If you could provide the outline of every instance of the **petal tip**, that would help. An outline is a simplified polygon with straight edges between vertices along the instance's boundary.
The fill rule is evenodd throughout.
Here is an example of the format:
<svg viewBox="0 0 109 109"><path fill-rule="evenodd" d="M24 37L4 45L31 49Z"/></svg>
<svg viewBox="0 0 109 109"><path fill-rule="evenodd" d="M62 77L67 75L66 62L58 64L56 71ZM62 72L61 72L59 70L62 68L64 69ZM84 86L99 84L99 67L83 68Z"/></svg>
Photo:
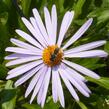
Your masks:
<svg viewBox="0 0 109 109"><path fill-rule="evenodd" d="M77 103L78 102L80 101L79 97L75 99Z"/></svg>
<svg viewBox="0 0 109 109"><path fill-rule="evenodd" d="M56 6L57 5L53 4L52 8L56 8Z"/></svg>
<svg viewBox="0 0 109 109"><path fill-rule="evenodd" d="M28 96L28 94L26 92L24 96L25 96L26 99Z"/></svg>
<svg viewBox="0 0 109 109"><path fill-rule="evenodd" d="M4 59L7 60L7 56L5 56Z"/></svg>
<svg viewBox="0 0 109 109"><path fill-rule="evenodd" d="M106 42L108 41L104 40L104 44L106 44Z"/></svg>
<svg viewBox="0 0 109 109"><path fill-rule="evenodd" d="M8 51L8 48L6 48L5 51Z"/></svg>
<svg viewBox="0 0 109 109"><path fill-rule="evenodd" d="M73 11L70 12L74 15L75 12Z"/></svg>
<svg viewBox="0 0 109 109"><path fill-rule="evenodd" d="M29 103L32 104L32 100L31 99Z"/></svg>
<svg viewBox="0 0 109 109"><path fill-rule="evenodd" d="M18 86L18 84L16 83L14 85L16 89Z"/></svg>
<svg viewBox="0 0 109 109"><path fill-rule="evenodd" d="M7 75L6 80L9 80L11 78L8 76Z"/></svg>
<svg viewBox="0 0 109 109"><path fill-rule="evenodd" d="M15 41L15 39L13 38L11 38L10 41L11 42Z"/></svg>
<svg viewBox="0 0 109 109"><path fill-rule="evenodd" d="M25 17L21 17L21 20L25 20L26 18Z"/></svg>
<svg viewBox="0 0 109 109"><path fill-rule="evenodd" d="M4 66L8 67L10 65L8 63Z"/></svg>
<svg viewBox="0 0 109 109"><path fill-rule="evenodd" d="M107 51L106 53L105 51L105 57L109 56L108 55Z"/></svg>
<svg viewBox="0 0 109 109"><path fill-rule="evenodd" d="M19 31L19 29L16 29L15 32L18 33Z"/></svg>
<svg viewBox="0 0 109 109"><path fill-rule="evenodd" d="M25 25L25 22L27 22L27 19L24 17L21 18L21 19Z"/></svg>
<svg viewBox="0 0 109 109"><path fill-rule="evenodd" d="M93 18L89 18L89 21L92 25L93 19Z"/></svg>
<svg viewBox="0 0 109 109"><path fill-rule="evenodd" d="M44 12L47 12L48 10L46 6L44 8Z"/></svg>
<svg viewBox="0 0 109 109"><path fill-rule="evenodd" d="M33 13L36 11L36 8L34 8L32 9Z"/></svg>
<svg viewBox="0 0 109 109"><path fill-rule="evenodd" d="M95 79L99 79L102 78L98 75L96 75Z"/></svg>

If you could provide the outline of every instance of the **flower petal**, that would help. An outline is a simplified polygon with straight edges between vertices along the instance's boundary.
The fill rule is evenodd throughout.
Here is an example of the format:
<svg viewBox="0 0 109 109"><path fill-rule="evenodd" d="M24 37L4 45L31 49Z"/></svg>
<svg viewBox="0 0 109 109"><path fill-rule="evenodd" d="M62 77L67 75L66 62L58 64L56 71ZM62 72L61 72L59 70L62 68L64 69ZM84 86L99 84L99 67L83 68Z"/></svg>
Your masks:
<svg viewBox="0 0 109 109"><path fill-rule="evenodd" d="M17 53L25 54L36 55L37 57L37 55L41 56L42 54L42 52L40 51L34 51L34 52L30 50L25 49L17 47L7 47L5 50L5 51Z"/></svg>
<svg viewBox="0 0 109 109"><path fill-rule="evenodd" d="M45 6L44 9L45 23L46 27L49 38L50 44L53 45L53 39L52 36L53 38L53 34L52 30L53 30L52 26L51 17L49 12L47 8Z"/></svg>
<svg viewBox="0 0 109 109"><path fill-rule="evenodd" d="M42 82L42 83L37 96L37 103L40 105L42 101L42 98L44 86L44 82Z"/></svg>
<svg viewBox="0 0 109 109"><path fill-rule="evenodd" d="M41 56L32 56L30 57L26 57L21 59L17 59L9 62L5 65L7 66L11 66L21 64L32 61L38 60L42 58Z"/></svg>
<svg viewBox="0 0 109 109"><path fill-rule="evenodd" d="M42 45L44 47L45 47L44 44L42 44L43 40L40 38L39 38L37 33L33 26L26 18L22 17L22 20L25 25L32 34L36 40L37 39Z"/></svg>
<svg viewBox="0 0 109 109"><path fill-rule="evenodd" d="M78 71L83 74L96 79L100 79L100 76L95 73L92 71L84 67L72 62L65 60L63 60L64 63Z"/></svg>
<svg viewBox="0 0 109 109"><path fill-rule="evenodd" d="M64 95L63 90L61 83L60 77L58 73L60 72L56 72L57 82L57 86L58 90L57 88L59 100L63 108L65 107Z"/></svg>
<svg viewBox="0 0 109 109"><path fill-rule="evenodd" d="M47 47L47 45L48 45L46 41L42 35L37 25L36 21L34 17L30 17L30 21L34 28L37 34L36 35L37 37L36 38L41 44L42 45L45 47Z"/></svg>
<svg viewBox="0 0 109 109"><path fill-rule="evenodd" d="M76 47L69 50L64 51L64 54L68 54L75 53L83 51L92 49L96 48L105 44L107 42L104 40L100 40L102 41L97 41L89 43L82 45Z"/></svg>
<svg viewBox="0 0 109 109"><path fill-rule="evenodd" d="M56 6L54 4L52 7L51 16L52 24L52 28L53 40L53 44L56 44L56 40L57 32L57 15Z"/></svg>
<svg viewBox="0 0 109 109"><path fill-rule="evenodd" d="M49 67L47 72L46 73L44 81L44 86L42 98L41 106L43 109L44 106L46 97L49 84L51 75L51 68Z"/></svg>
<svg viewBox="0 0 109 109"><path fill-rule="evenodd" d="M44 66L44 68L42 70L43 75L42 73L39 79L35 85L35 89L34 89L30 102L31 104L37 94L42 84L42 83L44 80L47 69L47 66ZM36 81L36 80L37 79L33 80ZM30 87L31 89L31 86Z"/></svg>
<svg viewBox="0 0 109 109"><path fill-rule="evenodd" d="M72 58L73 57L85 58L98 57L104 57L108 56L108 53L104 52L106 51L100 50L92 50L88 51L85 51L77 53L69 54L65 54L64 57Z"/></svg>
<svg viewBox="0 0 109 109"><path fill-rule="evenodd" d="M41 83L44 77L46 69L46 67L47 66L43 65L43 68L40 69L32 79L25 93L25 97L26 97L31 93L34 88L35 86L36 88L37 83L40 83L37 81L41 81L39 82ZM34 93L33 91L32 100L35 99L33 97ZM30 102L32 102L31 99Z"/></svg>
<svg viewBox="0 0 109 109"><path fill-rule="evenodd" d="M59 71L60 74L66 86L73 97L76 101L79 101L79 98L73 87L66 77L64 76L66 75L61 74L64 72Z"/></svg>
<svg viewBox="0 0 109 109"><path fill-rule="evenodd" d="M58 96L57 89L58 89L57 86L58 88L57 81L57 77L56 73L58 73L57 68L55 67L53 67L52 72L52 89L53 101L56 103L58 100Z"/></svg>
<svg viewBox="0 0 109 109"><path fill-rule="evenodd" d="M93 19L91 18L84 24L83 24L81 28L70 38L68 42L64 45L62 49L64 50L65 49L71 45L72 43L73 45L73 41L74 42L80 38L86 31L90 26L92 23Z"/></svg>
<svg viewBox="0 0 109 109"><path fill-rule="evenodd" d="M37 23L37 25L41 33L49 45L50 43L48 40L49 37L48 36L45 28L41 18L39 14L37 9L33 9L33 14Z"/></svg>
<svg viewBox="0 0 109 109"><path fill-rule="evenodd" d="M27 41L37 47L41 49L41 50L45 49L33 38L31 38L33 37L28 34L22 31L23 30L16 29L16 33L26 40Z"/></svg>
<svg viewBox="0 0 109 109"><path fill-rule="evenodd" d="M80 91L80 94L81 92L84 96L89 97L89 93L85 90L83 90L85 89L81 87L81 85L76 82L72 77L67 74L66 70L64 70L60 69L60 71L64 77L68 79L73 85L74 86Z"/></svg>
<svg viewBox="0 0 109 109"><path fill-rule="evenodd" d="M14 53L5 57L5 60L9 60L21 58L25 58L28 57L28 58L35 55L23 54Z"/></svg>
<svg viewBox="0 0 109 109"><path fill-rule="evenodd" d="M26 64L22 65L9 71L8 73L9 75L8 74L7 79L13 78L20 75L25 73L26 72L39 65L42 63L42 60L37 61Z"/></svg>
<svg viewBox="0 0 109 109"><path fill-rule="evenodd" d="M63 63L61 64L61 67L63 67L63 69L67 70L67 71L71 77L74 77L82 81L85 81L85 78L82 75L77 72L73 69ZM63 66L64 66L64 67Z"/></svg>
<svg viewBox="0 0 109 109"><path fill-rule="evenodd" d="M71 12L67 11L69 12L66 12L63 18L61 26L58 40L57 45L60 47L65 35L65 34L67 31L71 23L74 16L74 12L73 11Z"/></svg>
<svg viewBox="0 0 109 109"><path fill-rule="evenodd" d="M89 93L91 93L91 92L85 84L85 82L86 82L84 77L78 73L77 72L66 65L62 63L61 65L63 68L62 69L64 70L65 68L65 70L69 76L73 78L73 80L74 78L76 82L81 85L84 89L85 90ZM64 66L65 67L63 67L63 66Z"/></svg>
<svg viewBox="0 0 109 109"><path fill-rule="evenodd" d="M45 76L44 79L41 85L40 89L38 93L37 99L37 103L40 105L42 101L42 98L44 90L45 80ZM47 71L48 73L48 68Z"/></svg>
<svg viewBox="0 0 109 109"><path fill-rule="evenodd" d="M44 65L42 64L38 66L29 71L25 74L19 79L15 82L15 87L16 87L22 84L30 78L36 73L37 73L37 72L41 67L42 69Z"/></svg>
<svg viewBox="0 0 109 109"><path fill-rule="evenodd" d="M32 24L26 19L27 18L22 17L22 20L25 25L32 34L34 37L36 39L40 42L43 47L46 47L43 42L44 40L43 41L42 37L39 37L36 30L34 29L33 25L31 25L34 23L35 26L35 23L36 22L32 22ZM30 20L34 21L31 19L30 19Z"/></svg>
<svg viewBox="0 0 109 109"><path fill-rule="evenodd" d="M16 39L12 38L11 37L11 42L19 47L33 51L41 51L39 52L43 51L29 44Z"/></svg>
<svg viewBox="0 0 109 109"><path fill-rule="evenodd" d="M73 77L73 80L74 78L76 82L86 91L90 94L91 92L89 88L87 87L85 83L77 78ZM70 76L70 75L69 74L69 76Z"/></svg>

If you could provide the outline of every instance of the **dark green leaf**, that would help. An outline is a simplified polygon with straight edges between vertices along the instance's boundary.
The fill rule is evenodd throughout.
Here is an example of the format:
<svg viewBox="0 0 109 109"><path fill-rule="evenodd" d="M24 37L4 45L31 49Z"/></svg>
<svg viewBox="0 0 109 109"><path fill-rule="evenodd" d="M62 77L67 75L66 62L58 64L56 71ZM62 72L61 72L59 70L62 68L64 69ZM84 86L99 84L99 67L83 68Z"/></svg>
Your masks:
<svg viewBox="0 0 109 109"><path fill-rule="evenodd" d="M82 8L86 0L78 0L74 7L75 14L75 18L77 18L82 12Z"/></svg>
<svg viewBox="0 0 109 109"><path fill-rule="evenodd" d="M29 17L30 13L29 14L30 10L31 2L33 0L28 0L28 3L26 0L22 0L21 2L22 10L25 16Z"/></svg>
<svg viewBox="0 0 109 109"><path fill-rule="evenodd" d="M91 77L86 77L86 79L101 86L107 89L109 89L109 78L103 77L101 77L101 78L97 80L98 79L89 78Z"/></svg>
<svg viewBox="0 0 109 109"><path fill-rule="evenodd" d="M12 84L13 86L13 82L9 80L8 82L7 80L7 82L4 89L0 94L1 101L2 105L2 109L14 109L15 108L16 100L16 91L17 90L13 89Z"/></svg>

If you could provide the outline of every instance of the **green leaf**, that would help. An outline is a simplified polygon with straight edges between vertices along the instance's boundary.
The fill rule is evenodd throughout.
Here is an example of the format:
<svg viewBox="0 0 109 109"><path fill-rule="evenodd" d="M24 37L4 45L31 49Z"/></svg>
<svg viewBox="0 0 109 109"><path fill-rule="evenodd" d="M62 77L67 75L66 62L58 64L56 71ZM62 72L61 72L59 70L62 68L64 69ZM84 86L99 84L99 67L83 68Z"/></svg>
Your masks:
<svg viewBox="0 0 109 109"><path fill-rule="evenodd" d="M107 41L104 47L104 50L109 53L109 41Z"/></svg>
<svg viewBox="0 0 109 109"><path fill-rule="evenodd" d="M8 69L4 66L0 64L0 79L5 79L6 75L7 75Z"/></svg>
<svg viewBox="0 0 109 109"><path fill-rule="evenodd" d="M50 100L47 104L46 102L44 109L59 109L59 107L60 107L58 103L54 103L52 99L50 98L52 97L47 97L51 99Z"/></svg>
<svg viewBox="0 0 109 109"><path fill-rule="evenodd" d="M31 3L32 0L28 0L28 3L26 0L22 0L21 3L22 8L24 15L27 15L25 16L29 17L29 13L30 9L29 11Z"/></svg>
<svg viewBox="0 0 109 109"><path fill-rule="evenodd" d="M100 12L100 17L99 15L98 19L99 22L97 23L101 23L106 21L109 20L109 13L108 15L109 11L109 10L102 10L104 11Z"/></svg>
<svg viewBox="0 0 109 109"><path fill-rule="evenodd" d="M102 2L102 8L107 8L108 10L109 6L109 0L102 0L103 4Z"/></svg>
<svg viewBox="0 0 109 109"><path fill-rule="evenodd" d="M79 102L76 103L82 108L80 109L88 109L85 105L84 103L79 101Z"/></svg>
<svg viewBox="0 0 109 109"><path fill-rule="evenodd" d="M58 4L60 9L61 14L64 10L64 5L63 7L64 1L65 0L58 0Z"/></svg>
<svg viewBox="0 0 109 109"><path fill-rule="evenodd" d="M101 95L103 96L99 96L98 100L97 98L97 104L96 102L97 109L109 109L109 95Z"/></svg>
<svg viewBox="0 0 109 109"><path fill-rule="evenodd" d="M107 88L105 89L109 89L109 78L105 77L101 77L100 79L95 79L88 77L86 77L86 79L99 85L102 87Z"/></svg>
<svg viewBox="0 0 109 109"><path fill-rule="evenodd" d="M5 81L0 80L0 92L4 89L5 85Z"/></svg>
<svg viewBox="0 0 109 109"><path fill-rule="evenodd" d="M2 12L4 13L0 13L0 22L3 26L4 25L7 23L8 17L8 13L6 12Z"/></svg>
<svg viewBox="0 0 109 109"><path fill-rule="evenodd" d="M43 109L59 109L59 107L58 103L55 104L51 98L50 96L50 100L47 100L50 102L45 103L45 105ZM42 107L37 104L28 104L26 103L21 106L27 109L42 109L40 108ZM48 98L49 98L49 97L48 96Z"/></svg>
<svg viewBox="0 0 109 109"><path fill-rule="evenodd" d="M75 4L74 8L75 14L75 18L77 18L82 12L82 8L86 0L77 0L79 1Z"/></svg>
<svg viewBox="0 0 109 109"><path fill-rule="evenodd" d="M9 35L7 27L4 25L0 24L0 63L2 63L4 59L5 54L5 50L4 50L7 46L9 43ZM2 43L1 44L1 42L2 42Z"/></svg>
<svg viewBox="0 0 109 109"><path fill-rule="evenodd" d="M91 12L88 16L89 17L96 17L97 19L97 24L99 24L109 20L109 16L108 12L109 14L109 9L107 9L97 8L97 9Z"/></svg>
<svg viewBox="0 0 109 109"><path fill-rule="evenodd" d="M27 109L41 109L39 105L33 104L28 104L26 103L21 106Z"/></svg>
<svg viewBox="0 0 109 109"><path fill-rule="evenodd" d="M3 0L0 0L0 13L1 13L7 10L7 7Z"/></svg>
<svg viewBox="0 0 109 109"><path fill-rule="evenodd" d="M15 108L16 100L16 91L17 90L13 89L12 84L13 86L13 82L10 80L8 81L7 82L5 86L5 88L0 94L0 96L2 105L2 109L14 109Z"/></svg>

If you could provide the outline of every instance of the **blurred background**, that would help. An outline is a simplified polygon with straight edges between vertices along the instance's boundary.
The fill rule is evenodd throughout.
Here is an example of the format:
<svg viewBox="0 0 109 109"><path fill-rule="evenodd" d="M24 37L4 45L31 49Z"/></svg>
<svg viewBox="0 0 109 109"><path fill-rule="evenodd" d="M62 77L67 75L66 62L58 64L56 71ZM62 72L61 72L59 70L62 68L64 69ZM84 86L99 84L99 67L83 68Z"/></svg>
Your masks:
<svg viewBox="0 0 109 109"><path fill-rule="evenodd" d="M0 109L41 109L41 108L38 104L37 106L36 98L33 103L34 104L29 104L29 97L25 99L24 96L25 91L29 81L21 86L15 89L13 83L16 79L6 81L7 71L12 68L6 68L5 66L6 60L5 62L4 58L7 54L4 49L8 46L13 46L10 42L10 38L13 37L23 40L15 33L15 29L21 29L29 33L24 25L21 20L22 16L27 18L28 20L32 15L32 10L33 8L37 8L43 20L44 19L43 12L44 5L45 7L46 5L50 11L53 4L55 4L57 8L58 18L58 28L60 27L61 21L65 12L69 10L74 10L75 12L75 17L66 35L64 42L68 40L88 18L92 17L94 19L93 23L86 33L75 43L72 46L72 47L89 42L100 40L107 40L107 42L105 46L100 48L103 49L109 53L109 0L0 0ZM90 97L91 98L87 98L82 95L78 92L78 93L80 97L80 102L76 103L69 93L63 83L66 104L66 108L64 109L109 109L109 58L107 57L108 58L80 59L72 59L73 62L78 63L98 73L102 78L99 80L95 80L91 78L86 77L86 79L90 82L87 82L88 87L91 89L92 93ZM44 109L62 109L62 108L59 103L54 104L52 100L51 87L51 83L50 85L46 102Z"/></svg>

